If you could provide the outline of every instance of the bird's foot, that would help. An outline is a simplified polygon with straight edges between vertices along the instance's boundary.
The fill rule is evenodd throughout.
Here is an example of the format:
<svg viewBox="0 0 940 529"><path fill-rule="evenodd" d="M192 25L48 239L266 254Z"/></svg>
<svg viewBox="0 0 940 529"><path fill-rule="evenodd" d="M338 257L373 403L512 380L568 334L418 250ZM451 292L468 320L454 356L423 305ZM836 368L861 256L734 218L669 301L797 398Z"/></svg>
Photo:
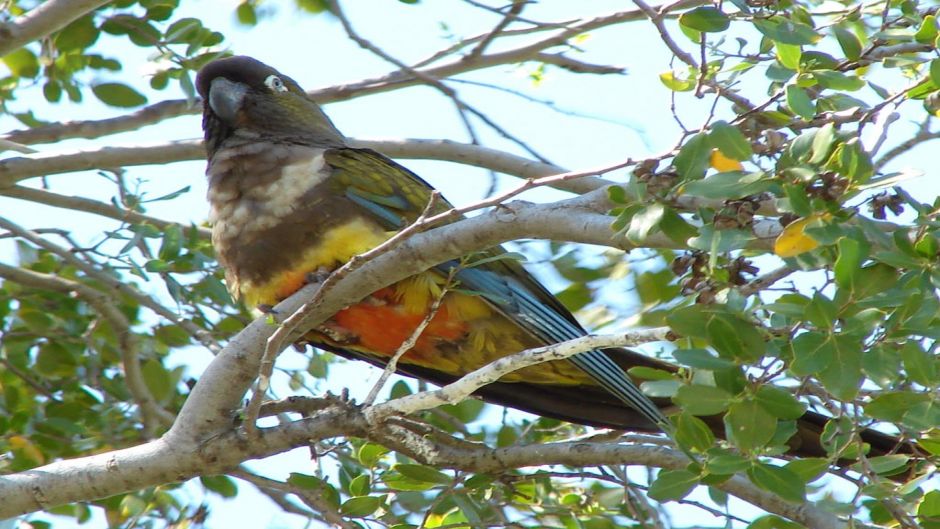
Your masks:
<svg viewBox="0 0 940 529"><path fill-rule="evenodd" d="M256 306L257 310L263 314L268 315L276 315L279 313L275 310L273 305L265 304L260 304Z"/></svg>
<svg viewBox="0 0 940 529"><path fill-rule="evenodd" d="M319 284L324 282L332 274L332 270L324 266L322 266L311 272L308 272L305 276L305 280L307 284Z"/></svg>

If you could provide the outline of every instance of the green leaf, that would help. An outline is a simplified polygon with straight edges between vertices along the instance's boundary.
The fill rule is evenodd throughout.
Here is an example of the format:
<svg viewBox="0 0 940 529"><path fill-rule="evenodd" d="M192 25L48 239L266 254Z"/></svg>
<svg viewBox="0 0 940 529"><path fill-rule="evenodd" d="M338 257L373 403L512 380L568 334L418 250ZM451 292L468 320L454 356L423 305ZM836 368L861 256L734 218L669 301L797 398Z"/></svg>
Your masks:
<svg viewBox="0 0 940 529"><path fill-rule="evenodd" d="M699 477L688 470L670 470L660 472L655 480L651 485L648 491L648 496L657 501L678 500L683 498L699 483Z"/></svg>
<svg viewBox="0 0 940 529"><path fill-rule="evenodd" d="M128 494L121 499L120 506L120 512L122 516L129 517L134 517L143 514L147 509L147 502L143 499L134 495Z"/></svg>
<svg viewBox="0 0 940 529"><path fill-rule="evenodd" d="M905 412L901 422L902 425L912 430L925 432L936 428L940 421L940 398L933 400L929 400L916 404Z"/></svg>
<svg viewBox="0 0 940 529"><path fill-rule="evenodd" d="M737 199L765 192L775 183L764 173L760 171L747 173L742 171L729 171L711 175L706 178L685 183L682 187L683 194L693 196L712 199Z"/></svg>
<svg viewBox="0 0 940 529"><path fill-rule="evenodd" d="M892 475L906 466L911 459L909 455L901 454L892 454L892 455L869 457L867 460L868 467L877 474L886 475ZM860 465L853 465L853 470L861 472L865 468Z"/></svg>
<svg viewBox="0 0 940 529"><path fill-rule="evenodd" d="M575 312L579 310L594 301L594 293L592 289L588 287L585 283L577 282L570 285L561 291L555 293L556 298L570 311Z"/></svg>
<svg viewBox="0 0 940 529"><path fill-rule="evenodd" d="M761 336L752 323L727 315L721 315L709 321L706 327L708 339L712 346L722 355L746 361L758 359L763 353L765 345Z"/></svg>
<svg viewBox="0 0 940 529"><path fill-rule="evenodd" d="M812 100L801 87L790 85L786 89L786 97L787 105L794 113L803 118L808 120L813 118L816 113L815 107Z"/></svg>
<svg viewBox="0 0 940 529"><path fill-rule="evenodd" d="M766 515L758 518L748 525L746 529L805 529L805 526L799 524L774 515Z"/></svg>
<svg viewBox="0 0 940 529"><path fill-rule="evenodd" d="M290 473L287 482L292 485L307 490L316 490L324 486L325 482L320 478L314 476L301 473Z"/></svg>
<svg viewBox="0 0 940 529"><path fill-rule="evenodd" d="M199 32L199 29L203 27L201 21L195 18L183 18L176 21L169 26L165 33L165 40L169 43L184 43L188 41Z"/></svg>
<svg viewBox="0 0 940 529"><path fill-rule="evenodd" d="M834 395L839 399L846 401L853 400L857 394L862 381L861 362L862 347L856 338L844 335L834 335L831 340L832 362L826 367L819 371L818 376L821 383Z"/></svg>
<svg viewBox="0 0 940 529"><path fill-rule="evenodd" d="M801 402L789 391L785 389L768 385L763 385L757 391L754 396L754 400L764 409L780 419L787 420L800 418L804 413L807 405Z"/></svg>
<svg viewBox="0 0 940 529"><path fill-rule="evenodd" d="M834 302L818 291L814 294L813 298L806 308L805 319L821 330L827 330L833 328L839 313L839 308Z"/></svg>
<svg viewBox="0 0 940 529"><path fill-rule="evenodd" d="M237 496L238 491L237 484L229 477L222 475L216 475L212 476L200 476L200 481L206 489L216 493L225 498L232 498Z"/></svg>
<svg viewBox="0 0 940 529"><path fill-rule="evenodd" d="M805 483L798 474L784 467L778 467L757 461L746 473L754 484L791 502L800 503L805 500Z"/></svg>
<svg viewBox="0 0 940 529"><path fill-rule="evenodd" d="M54 42L57 49L64 51L88 48L97 41L100 33L94 23L92 15L87 15L74 21L60 31L55 37Z"/></svg>
<svg viewBox="0 0 940 529"><path fill-rule="evenodd" d="M359 449L357 453L357 458L360 463L369 468L374 467L389 450L381 445L373 443L364 443Z"/></svg>
<svg viewBox="0 0 940 529"><path fill-rule="evenodd" d="M808 483L825 475L830 466L830 460L823 458L817 457L815 458L802 458L793 460L787 463L784 468L788 469L798 475L804 483Z"/></svg>
<svg viewBox="0 0 940 529"><path fill-rule="evenodd" d="M452 483L454 478L429 466L414 464L398 464L392 468L404 476L417 481L444 485Z"/></svg>
<svg viewBox="0 0 940 529"><path fill-rule="evenodd" d="M940 59L933 59L929 65L929 75L930 79L936 86L940 86Z"/></svg>
<svg viewBox="0 0 940 529"><path fill-rule="evenodd" d="M626 236L628 240L634 243L640 243L646 240L649 235L655 230L662 219L665 212L665 206L660 203L656 202L642 208L636 213L632 217L626 231Z"/></svg>
<svg viewBox="0 0 940 529"><path fill-rule="evenodd" d="M724 417L724 421L728 435L742 451L748 452L765 446L773 437L777 424L777 419L761 407L756 401L750 400L733 403Z"/></svg>
<svg viewBox="0 0 940 529"><path fill-rule="evenodd" d="M4 63L14 76L20 77L31 78L36 77L39 73L39 62L35 54L25 47L16 50L2 57Z"/></svg>
<svg viewBox="0 0 940 529"><path fill-rule="evenodd" d="M839 26L835 26L833 29L835 35L841 48L847 59L855 61L861 56L862 44L858 36L853 32Z"/></svg>
<svg viewBox="0 0 940 529"><path fill-rule="evenodd" d="M676 429L675 433L677 442L684 446L691 448L700 452L704 452L713 447L715 443L715 438L714 434L705 422L689 413L680 413L676 420Z"/></svg>
<svg viewBox="0 0 940 529"><path fill-rule="evenodd" d="M372 514L381 507L384 502L384 496L361 496L351 498L342 503L340 507L340 513L346 516L353 517L364 517Z"/></svg>
<svg viewBox="0 0 940 529"><path fill-rule="evenodd" d="M717 387L693 384L691 385L684 385L679 388L674 399L685 411L693 415L712 415L720 413L727 409L732 400L732 396L729 392Z"/></svg>
<svg viewBox="0 0 940 529"><path fill-rule="evenodd" d="M180 251L182 247L182 238L183 240L182 228L177 224L171 224L165 228L164 235L158 255L159 259L166 260L172 260L179 256Z"/></svg>
<svg viewBox="0 0 940 529"><path fill-rule="evenodd" d="M681 148L673 162L680 176L684 180L694 180L701 179L704 175L708 167L712 147L708 137L705 133L697 133L689 138Z"/></svg>
<svg viewBox="0 0 940 529"><path fill-rule="evenodd" d="M667 322L673 330L682 335L707 339L721 356L736 358L748 361L760 358L766 349L766 345L760 333L751 322L719 306L694 305L673 310L667 317Z"/></svg>
<svg viewBox="0 0 940 529"><path fill-rule="evenodd" d="M371 491L371 480L369 474L361 474L350 481L348 489L351 495L356 496L367 496Z"/></svg>
<svg viewBox="0 0 940 529"><path fill-rule="evenodd" d="M852 238L844 237L838 241L838 257L833 267L835 282L841 288L853 290L858 276L861 270L862 257L861 246L860 242Z"/></svg>
<svg viewBox="0 0 940 529"><path fill-rule="evenodd" d="M930 519L935 521L940 518L940 490L933 490L926 493L923 499L918 507L917 514L924 524L923 526L927 527L926 522Z"/></svg>
<svg viewBox="0 0 940 529"><path fill-rule="evenodd" d="M673 352L673 357L680 363L687 366L700 369L715 370L727 369L735 366L734 362L716 356L706 349L678 349Z"/></svg>
<svg viewBox="0 0 940 529"><path fill-rule="evenodd" d="M800 62L802 55L802 48L798 45L793 45L780 42L775 42L776 56L781 65L791 70L800 70Z"/></svg>
<svg viewBox="0 0 940 529"><path fill-rule="evenodd" d="M674 209L670 207L666 207L658 226L663 233L672 240L684 246L689 239L698 233L697 228L688 222Z"/></svg>
<svg viewBox="0 0 940 529"><path fill-rule="evenodd" d="M415 480L405 476L397 472L393 472L389 471L382 474L382 481L389 489L401 491L426 491L438 485L428 482Z"/></svg>
<svg viewBox="0 0 940 529"><path fill-rule="evenodd" d="M709 458L706 463L706 468L709 473L721 475L728 475L743 471L749 468L751 464L748 459L736 454L724 454L724 453Z"/></svg>
<svg viewBox="0 0 940 529"><path fill-rule="evenodd" d="M102 83L93 86L92 90L96 97L104 103L112 106L125 108L139 106L147 102L147 98L129 86L121 83Z"/></svg>
<svg viewBox="0 0 940 529"><path fill-rule="evenodd" d="M679 18L679 23L684 26L698 31L707 32L718 32L725 31L730 26L730 18L718 9L710 6L701 6L681 14Z"/></svg>
<svg viewBox="0 0 940 529"><path fill-rule="evenodd" d="M901 349L901 356L903 364L909 378L915 382L928 387L936 387L938 384L937 373L937 358L927 352L916 342L907 341Z"/></svg>
<svg viewBox="0 0 940 529"><path fill-rule="evenodd" d="M813 44L818 41L821 37L813 28L807 25L787 19L781 16L774 16L764 19L756 19L753 23L756 29L770 39L777 42L793 45L806 45Z"/></svg>
<svg viewBox="0 0 940 529"><path fill-rule="evenodd" d="M864 80L856 76L834 71L815 71L812 74L821 87L838 91L856 91L864 87L866 84Z"/></svg>
<svg viewBox="0 0 940 529"><path fill-rule="evenodd" d="M168 370L156 359L149 359L142 364L142 374L145 382L148 388L158 402L164 402L168 400L174 391L174 387L175 381Z"/></svg>
<svg viewBox="0 0 940 529"><path fill-rule="evenodd" d="M915 41L926 44L932 44L938 36L938 30L935 15L926 15L924 18L921 26L915 34L914 39Z"/></svg>
<svg viewBox="0 0 940 529"><path fill-rule="evenodd" d="M659 75L659 78L663 85L675 92L685 92L693 90L696 84L694 78L690 77L683 79L677 78L673 72L669 71L670 72L665 72Z"/></svg>
<svg viewBox="0 0 940 529"><path fill-rule="evenodd" d="M716 121L711 127L709 135L712 145L717 148L725 155L730 158L741 161L749 159L753 154L751 143L746 138L739 128L731 125L724 121Z"/></svg>
<svg viewBox="0 0 940 529"><path fill-rule="evenodd" d="M618 204L627 204L628 202L626 194L626 191L623 186L617 185L611 185L606 188L607 195L609 200L613 203Z"/></svg>
<svg viewBox="0 0 940 529"><path fill-rule="evenodd" d="M811 155L807 163L815 165L819 164L825 161L829 156L835 141L835 127L831 122L825 124L817 130L813 136L811 147Z"/></svg>
<svg viewBox="0 0 940 529"><path fill-rule="evenodd" d="M889 393L882 393L874 397L865 407L866 414L876 419L894 422L900 422L906 412L917 405L928 401L929 397L923 394L908 392L893 392Z"/></svg>
<svg viewBox="0 0 940 529"><path fill-rule="evenodd" d="M251 2L247 1L243 1L236 9L236 17L239 23L246 26L255 26L258 21L257 14Z"/></svg>

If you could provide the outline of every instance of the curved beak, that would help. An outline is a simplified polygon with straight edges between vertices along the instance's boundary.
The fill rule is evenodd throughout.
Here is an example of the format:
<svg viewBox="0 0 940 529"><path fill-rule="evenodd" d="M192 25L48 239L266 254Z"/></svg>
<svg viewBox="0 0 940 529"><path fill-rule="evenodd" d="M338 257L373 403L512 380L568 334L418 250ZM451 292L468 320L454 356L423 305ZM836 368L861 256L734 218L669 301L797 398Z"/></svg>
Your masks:
<svg viewBox="0 0 940 529"><path fill-rule="evenodd" d="M247 86L241 83L233 82L223 77L219 77L212 80L208 96L208 103L214 113L221 119L230 125L234 125L243 100L247 90Z"/></svg>

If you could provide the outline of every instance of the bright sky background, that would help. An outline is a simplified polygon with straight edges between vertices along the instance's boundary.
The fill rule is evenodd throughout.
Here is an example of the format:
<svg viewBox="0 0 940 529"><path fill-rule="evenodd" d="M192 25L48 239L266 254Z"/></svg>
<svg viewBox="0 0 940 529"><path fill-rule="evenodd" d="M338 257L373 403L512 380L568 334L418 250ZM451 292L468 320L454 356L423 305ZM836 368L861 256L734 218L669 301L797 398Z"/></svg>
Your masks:
<svg viewBox="0 0 940 529"><path fill-rule="evenodd" d="M586 52L576 57L592 63L627 66L628 75L602 79L589 75L572 75L551 67L536 87L528 77L535 65L497 67L471 76L475 80L516 88L540 98L552 100L562 109L602 119L585 119L551 112L515 96L467 85L454 85L464 97L557 164L573 170L592 168L661 152L674 146L679 129L670 114L670 93L657 78L668 66L670 57L650 24L634 23L592 33L581 44ZM183 1L175 17L193 16L226 35L226 44L234 53L252 55L296 79L306 89L349 83L395 69L348 40L338 22L328 15L314 16L297 11L288 1L262 4L274 14L252 29L235 23L233 0ZM414 7L393 0L343 3L358 32L404 62L414 62L443 47L451 36L466 37L488 31L498 18L456 0L425 1ZM343 133L356 138L443 138L468 141L452 103L431 88L417 87L328 105L325 109ZM151 197L189 186L192 190L181 199L152 205L150 214L183 222L203 222L206 216L204 162L185 162L166 167L136 167L128 169L128 177L143 179ZM286 514L242 482L237 500L226 502L210 496L209 527L304 527L306 520ZM407 160L403 163L441 189L450 200L460 205L481 198L489 176L483 171L446 163ZM28 227L71 226L80 240L95 241L104 225L99 218L0 198L0 211ZM76 140L37 147L43 152L115 145L129 145L201 137L199 116L188 116L101 141ZM151 92L145 78L150 69L145 50L128 45L126 40L109 39L121 47L102 48L122 58L126 71L116 77L146 93L152 102L183 96L177 89ZM634 7L628 2L604 0L577 2L554 0L530 7L525 16L541 20L563 20L584 16L586 10L600 15ZM96 102L89 92L83 105L54 105L26 97L11 106L20 110L32 108L41 119L96 119L124 113ZM54 191L110 201L114 188L92 172L49 177ZM276 479L285 479L289 471L313 472L306 449L253 464ZM363 364L334 369L330 387L352 386L354 397L364 395L378 376L375 370L363 385ZM690 129L699 127L712 101L681 95L677 107ZM936 175L909 183L911 189L922 197L937 195ZM196 375L212 357L194 347L191 357L181 359ZM478 129L488 146L524 153L479 125ZM914 166L929 167L925 148L907 160ZM682 519L682 508L674 524L720 524L715 520ZM0 239L0 260L12 260L12 244ZM0 132L20 127L14 120L0 117ZM284 366L302 361L300 356L289 352L280 359ZM544 200L560 194L540 191L528 199ZM550 276L542 276L551 283L558 283ZM40 184L35 178L25 184Z"/></svg>

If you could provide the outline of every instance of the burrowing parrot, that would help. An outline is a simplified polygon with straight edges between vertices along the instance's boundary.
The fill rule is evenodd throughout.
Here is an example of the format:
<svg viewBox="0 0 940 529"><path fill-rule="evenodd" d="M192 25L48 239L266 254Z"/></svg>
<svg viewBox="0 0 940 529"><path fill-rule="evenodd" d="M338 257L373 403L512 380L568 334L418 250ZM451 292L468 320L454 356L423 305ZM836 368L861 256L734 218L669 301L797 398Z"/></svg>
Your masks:
<svg viewBox="0 0 940 529"><path fill-rule="evenodd" d="M335 269L356 255L377 246L418 217L428 204L433 188L414 173L376 151L352 147L323 112L291 78L254 59L238 56L213 61L200 71L196 83L204 104L203 126L208 157L209 198L214 245L231 293L251 305L273 305L301 288L311 272ZM374 293L306 334L308 342L347 357L383 366L426 316L450 277L458 288L446 290L438 311L412 349L399 360L398 372L443 385L500 357L526 349L584 336L585 332L568 310L514 259L485 259L477 267L448 262ZM595 350L569 358L524 368L476 392L484 400L575 423L640 431L656 431L670 428L662 410L671 404L667 399L650 399L639 390L624 369L642 365L675 373L677 367L626 349ZM807 412L790 444L797 451L822 456L818 433L826 418ZM895 440L872 431L866 440L889 451ZM721 434L721 417L711 420L710 425ZM502 249L488 251L496 257Z"/></svg>

